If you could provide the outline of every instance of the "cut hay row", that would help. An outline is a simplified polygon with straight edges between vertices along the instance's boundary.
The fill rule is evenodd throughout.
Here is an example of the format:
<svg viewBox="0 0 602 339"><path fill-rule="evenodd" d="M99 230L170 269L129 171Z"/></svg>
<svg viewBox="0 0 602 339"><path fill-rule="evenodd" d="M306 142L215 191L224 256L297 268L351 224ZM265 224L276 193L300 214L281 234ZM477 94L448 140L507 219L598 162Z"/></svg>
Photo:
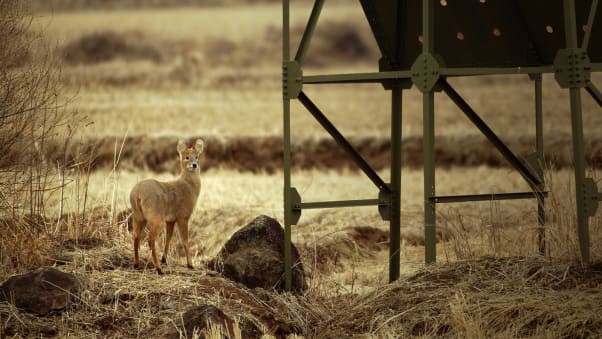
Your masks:
<svg viewBox="0 0 602 339"><path fill-rule="evenodd" d="M177 173L177 155L174 148L179 137L171 136L154 137L146 136L134 136L124 138L106 137L86 140L71 154L94 154L92 169L112 169L115 163L115 153L123 147L120 154L118 168L135 171L141 169L162 173L166 172ZM204 170L217 168L256 173L274 173L282 169L282 140L280 136L223 138L214 136L202 136L207 141L206 154L202 164ZM467 135L465 136L443 136L436 138L436 159L438 167L455 166L468 166L510 167L510 165L492 145L481 135ZM292 152L292 161L294 168L300 169L335 170L359 170L344 151L331 138L306 138L294 141ZM349 140L376 170L388 169L390 156L390 143L387 137L356 137ZM573 162L570 135L556 134L545 139L545 167L552 169L569 168ZM419 168L423 164L422 137L410 137L403 140L402 158L403 167ZM602 168L602 139L598 135L586 138L586 162L593 168ZM505 141L517 155L524 159L535 150L535 141L533 137L522 137ZM60 145L46 145L46 156L51 162L62 157ZM4 159L9 159L16 155L7 154Z"/></svg>

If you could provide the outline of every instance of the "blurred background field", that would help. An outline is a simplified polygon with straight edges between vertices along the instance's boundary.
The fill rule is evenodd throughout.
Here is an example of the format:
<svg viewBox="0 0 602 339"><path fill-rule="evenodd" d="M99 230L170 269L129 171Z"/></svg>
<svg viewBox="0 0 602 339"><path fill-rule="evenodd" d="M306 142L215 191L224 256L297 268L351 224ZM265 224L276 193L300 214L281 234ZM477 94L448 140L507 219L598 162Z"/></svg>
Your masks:
<svg viewBox="0 0 602 339"><path fill-rule="evenodd" d="M14 69L43 62L48 53L60 71L56 76L62 110L77 112L78 125L62 124L56 131L72 138L69 147L51 139L38 151L50 165L69 158L88 165L48 170L48 186L57 182L62 188L42 193L44 223L26 239L40 239L27 250L15 245L2 250L0 279L71 256L66 267L72 271L117 280L115 290L132 288L118 276L136 274L124 266L108 272L102 263L133 257L131 239L123 220L128 208L128 193L135 183L149 177L168 181L176 175L177 139L205 138L201 196L190 227L193 261L201 276L209 275L206 265L234 232L262 213L282 221L281 120L281 4L277 1L243 0L217 1L79 1L32 1L33 17L29 32L42 32L43 39L30 44ZM536 309L511 317L512 305L504 316L513 319L506 328L497 326L490 316L501 310L472 310L497 296L461 288L441 299L437 315L430 315L419 306L390 305L381 309L395 309L385 318L366 305L381 301L398 285L387 285L389 230L374 208L305 212L298 226L293 227L293 241L300 249L311 289L300 300L279 299L275 313L286 313L282 320L295 333L310 337L363 334L381 337L406 335L501 336L588 335L602 328L601 316L583 317L587 323L582 333L562 321L561 311ZM438 212L438 246L440 266L431 269L445 272L459 264L463 284L473 283L474 276L463 271L465 260L513 257L512 261L491 261L505 274L501 284L513 285L513 266L527 288L512 290L509 298L532 298L533 291L546 291L548 280L532 280L545 285L531 286L532 265L550 272L577 267L578 250L576 238L568 92L559 88L551 75L544 75L544 129L548 189L548 259L537 258L536 233L536 202L490 202L441 206ZM437 188L440 195L528 191L528 187L449 100L439 95L436 100ZM293 184L310 201L377 197L378 192L302 107L293 103ZM306 86L306 92L384 177L388 178L389 94L379 85ZM305 75L377 71L379 52L358 2L327 1L307 57ZM533 85L526 75L449 79L495 132L523 157L535 151ZM407 294L422 286L407 279L423 273L422 122L421 93L414 88L403 93L404 169L402 173L402 283ZM177 240L171 255L176 263L171 273L184 280L183 287L169 279L173 293L167 296L153 289L160 277L148 276L134 302L121 306L138 328L137 332L118 325L108 329L96 324L105 308L84 307L93 325L86 327L87 318L56 320L60 335L145 336L158 324L166 326L176 315L147 311L171 296L181 306L194 299L189 289L197 277L183 271L183 251ZM602 109L584 95L584 124L590 176L598 180L602 159ZM98 237L106 243L103 250L65 254L59 243L68 237ZM294 1L292 6L293 48L298 42L311 7L311 1ZM591 218L592 252L597 261L601 256L602 214ZM366 326L353 326L337 312L337 303L351 307ZM235 313L236 305L219 298L210 301ZM7 160L20 157L15 147L5 152ZM41 326L38 320L27 318L22 325ZM547 291L532 303L545 303ZM141 321L143 308L152 323ZM148 246L142 246L142 258L149 256ZM434 279L450 290L455 285ZM441 290L435 285L423 297ZM601 84L602 77L595 73L593 81ZM571 289L587 284L584 278ZM568 304L580 297L575 291Z"/></svg>

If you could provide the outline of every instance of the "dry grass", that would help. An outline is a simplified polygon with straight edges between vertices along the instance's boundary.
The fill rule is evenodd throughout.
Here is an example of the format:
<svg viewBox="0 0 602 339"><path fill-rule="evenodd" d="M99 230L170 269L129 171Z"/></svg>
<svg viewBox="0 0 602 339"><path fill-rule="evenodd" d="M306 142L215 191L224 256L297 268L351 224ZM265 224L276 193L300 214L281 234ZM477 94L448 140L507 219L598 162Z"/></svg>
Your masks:
<svg viewBox="0 0 602 339"><path fill-rule="evenodd" d="M201 263L212 257L233 233L260 213L282 220L281 175L252 174L221 170L214 170L203 174L201 194L196 213L192 216L190 229L192 253L196 253L194 263ZM440 206L438 216L440 240L449 240L441 244L440 255L448 260L476 258L483 255L535 255L536 203L514 202L488 202ZM371 253L387 250L388 224L382 221L374 208L368 208L318 211L306 211L294 231L294 238L308 258L306 266L312 267L315 251L326 251L316 257L326 260L347 250L347 257L355 256L353 248L359 247L359 257L371 257ZM438 193L442 195L495 193L525 191L528 187L522 178L508 169L481 168L454 168L438 173ZM576 253L575 225L571 217L574 208L569 189L572 172L568 171L551 172L547 179L552 195L547 204L549 221L550 255L554 257L573 257ZM306 201L318 201L376 197L378 193L370 181L358 173L303 171L294 173L293 182ZM136 182L151 177L161 180L169 180L174 177L170 174L157 175L151 172L133 172L125 171L117 173L99 171L91 174L89 184L89 203L93 206L116 206L97 209L97 219L110 220L110 210L122 211L129 207L128 194ZM419 263L423 255L414 247L423 245L422 218L422 172L417 170L405 170L402 176L402 240L409 253L404 260ZM103 237L110 223L92 225L85 237ZM48 211L58 210L57 195L48 199ZM387 272L385 256L373 272ZM129 235L122 227L114 230L112 234L129 239ZM600 217L594 217L591 224L592 233L601 222ZM75 208L77 201L66 201L65 208ZM595 254L599 245L592 240L592 250ZM368 228L367 234L357 234L364 227ZM388 171L382 171L381 176L388 177ZM378 273L378 279L383 278L385 274ZM176 245L175 253L182 254Z"/></svg>
<svg viewBox="0 0 602 339"><path fill-rule="evenodd" d="M118 60L87 67L67 67L64 72L68 84L85 87L74 106L96 122L83 133L91 135L123 135L128 128L131 134L162 135L166 133L191 135L216 134L227 136L280 134L280 69L273 66L280 64L280 5L184 9L61 13L49 17L41 17L36 24L47 28L50 37L62 46L111 28L111 33L125 37L137 34L167 57L160 65L145 61L129 62ZM527 77L500 77L450 79L458 90L506 141L533 134L533 96L532 85ZM379 85L342 85L315 88L306 85L307 92L346 135L385 136L389 133L389 98ZM353 58L341 58L336 54L324 52L324 46L346 40L345 35L331 37L327 27L353 20L354 26L340 28L341 32L358 37L369 55L376 55L375 41L364 37L370 34L359 6L339 4L326 5L316 33L315 43L308 53L308 59L318 59L323 68L310 67L305 73L321 73L373 71L377 68L376 57ZM544 127L547 135L569 132L567 93L559 88L551 77L544 77ZM478 133L447 98L437 96L437 133L441 135L462 135ZM404 137L421 134L420 93L411 89L404 98ZM306 112L294 104L294 137L301 137L325 135ZM600 110L591 99L584 98L586 134L595 135L596 127L602 123ZM302 3L293 8L293 27L300 27L306 20L310 7ZM193 74L193 79L183 79L177 74ZM123 122L123 116L137 116L129 121ZM595 74L594 81L599 82L600 78ZM190 60L198 60L198 67Z"/></svg>

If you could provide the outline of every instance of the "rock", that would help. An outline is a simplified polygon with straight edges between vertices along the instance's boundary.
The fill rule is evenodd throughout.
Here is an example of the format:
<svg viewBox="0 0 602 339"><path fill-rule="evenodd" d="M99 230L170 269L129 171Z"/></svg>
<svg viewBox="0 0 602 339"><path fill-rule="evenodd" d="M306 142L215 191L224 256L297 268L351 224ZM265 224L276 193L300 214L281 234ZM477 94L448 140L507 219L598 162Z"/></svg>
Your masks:
<svg viewBox="0 0 602 339"><path fill-rule="evenodd" d="M181 330L184 337L193 337L193 333L199 334L199 338L205 338L207 333L201 333L208 328L209 321L215 326L221 326L222 334L228 338L235 338L234 327L234 323L232 319L225 314L218 308L214 306L205 304L205 305L196 306L186 311L182 316L182 321L185 327ZM172 331L165 337L170 338L180 338L180 333L176 331Z"/></svg>
<svg viewBox="0 0 602 339"><path fill-rule="evenodd" d="M52 268L40 268L34 271L24 274L11 277L4 282L0 287L0 300L8 301L13 303L18 307L28 312L40 315L44 315L54 311L60 311L66 309L74 300L74 296L79 292L80 284L74 275Z"/></svg>
<svg viewBox="0 0 602 339"><path fill-rule="evenodd" d="M232 235L213 262L214 269L219 271L229 278L245 285L250 288L258 287L268 289L284 290L284 231L281 225L274 219L264 215L260 215L247 225ZM294 291L303 291L306 287L303 268L297 248L293 244L292 249L293 271L293 279L292 286Z"/></svg>

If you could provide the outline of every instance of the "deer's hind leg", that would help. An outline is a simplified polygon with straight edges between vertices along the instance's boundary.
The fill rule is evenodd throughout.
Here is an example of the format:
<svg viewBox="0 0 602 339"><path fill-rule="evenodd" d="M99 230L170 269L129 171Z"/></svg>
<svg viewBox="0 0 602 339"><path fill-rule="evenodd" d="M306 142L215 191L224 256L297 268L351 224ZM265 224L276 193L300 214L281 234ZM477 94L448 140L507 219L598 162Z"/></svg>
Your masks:
<svg viewBox="0 0 602 339"><path fill-rule="evenodd" d="M167 222L166 226L166 234L164 250L161 260L161 264L167 265L167 262L166 257L168 253L169 247L170 242L173 235L174 228L175 224L175 222Z"/></svg>
<svg viewBox="0 0 602 339"><path fill-rule="evenodd" d="M155 241L157 236L158 236L162 229L165 225L165 218L157 216L149 220L150 228L148 234L148 241L151 252L152 260L158 274L161 275L164 273L159 262L155 245Z"/></svg>
<svg viewBox="0 0 602 339"><path fill-rule="evenodd" d="M134 268L140 268L139 258L140 236L146 225L146 220L138 218L132 217L132 223L133 221L132 230L133 237L134 257Z"/></svg>

